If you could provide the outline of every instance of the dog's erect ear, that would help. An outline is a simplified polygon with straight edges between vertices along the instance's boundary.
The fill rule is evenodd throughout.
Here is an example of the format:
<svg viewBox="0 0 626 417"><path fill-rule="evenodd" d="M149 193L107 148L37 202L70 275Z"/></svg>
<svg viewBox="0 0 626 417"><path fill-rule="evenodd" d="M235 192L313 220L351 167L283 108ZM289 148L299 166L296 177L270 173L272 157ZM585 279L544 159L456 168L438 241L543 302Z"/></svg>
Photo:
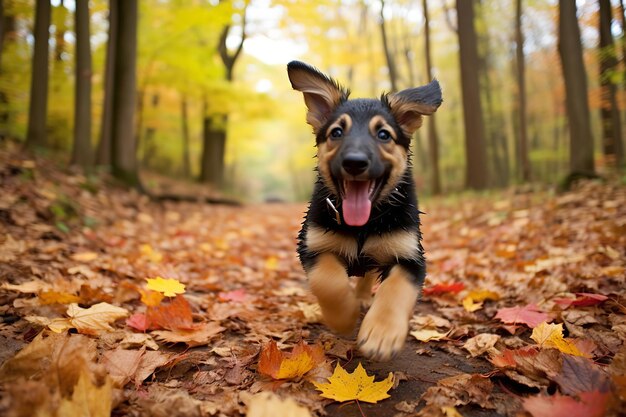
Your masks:
<svg viewBox="0 0 626 417"><path fill-rule="evenodd" d="M326 122L332 112L339 104L347 99L349 92L339 86L336 82L313 67L299 61L293 61L288 64L287 69L289 79L294 89L303 93L305 102L308 109L307 116L307 121L313 128L316 133Z"/></svg>
<svg viewBox="0 0 626 417"><path fill-rule="evenodd" d="M432 115L442 103L442 92L438 81L435 79L428 84L420 87L407 89L396 93L390 94L386 96L386 101L394 117L406 134L411 135L422 125L422 115Z"/></svg>

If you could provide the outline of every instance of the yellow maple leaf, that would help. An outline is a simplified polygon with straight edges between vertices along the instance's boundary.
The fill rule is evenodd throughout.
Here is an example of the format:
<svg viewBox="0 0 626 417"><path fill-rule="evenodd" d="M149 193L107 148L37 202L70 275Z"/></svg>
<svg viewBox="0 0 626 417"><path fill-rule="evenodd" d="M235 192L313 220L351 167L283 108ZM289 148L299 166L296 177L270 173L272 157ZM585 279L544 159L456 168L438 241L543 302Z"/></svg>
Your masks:
<svg viewBox="0 0 626 417"><path fill-rule="evenodd" d="M534 328L530 338L543 347L554 348L564 353L576 356L587 356L577 348L575 344L569 340L564 339L563 334L563 323L555 324L550 324L546 322L543 322Z"/></svg>
<svg viewBox="0 0 626 417"><path fill-rule="evenodd" d="M78 380L74 388L72 395L70 399L64 398L60 402L57 415L62 416L79 416L102 417L108 417L111 415L112 403L112 384L111 379L107 377L104 384L100 388L92 383L90 374L86 369L82 369Z"/></svg>
<svg viewBox="0 0 626 417"><path fill-rule="evenodd" d="M78 304L70 304L66 313L69 317L69 323L81 333L94 335L104 331L110 331L114 329L109 325L120 318L127 317L129 313L126 309L103 302L94 305L86 309L79 307Z"/></svg>
<svg viewBox="0 0 626 417"><path fill-rule="evenodd" d="M338 364L337 365L332 376L328 378L328 383L314 383L317 390L321 391L321 396L341 402L353 400L357 400L370 403L375 403L383 399L391 397L388 393L389 389L393 386L394 378L391 372L385 380L374 383L374 376L368 376L365 370L360 362L353 373L349 373Z"/></svg>
<svg viewBox="0 0 626 417"><path fill-rule="evenodd" d="M456 409L456 408L452 406L448 406L446 407L441 407L441 411L445 416L446 417L463 417Z"/></svg>
<svg viewBox="0 0 626 417"><path fill-rule="evenodd" d="M298 378L303 376L325 360L322 346L317 345L309 346L303 340L295 346L289 354L278 349L277 345L274 341L270 341L262 350L260 355L258 371L262 374L267 375L275 379L289 379Z"/></svg>
<svg viewBox="0 0 626 417"><path fill-rule="evenodd" d="M152 279L148 278L147 281L148 282L147 287L148 289L160 292L165 296L172 297L177 295L175 294L181 294L185 293L185 285L181 283L175 279L165 279L159 276Z"/></svg>
<svg viewBox="0 0 626 417"><path fill-rule="evenodd" d="M463 299L462 304L464 308L467 312L473 312L478 310L482 308L483 307L483 303L482 301L478 302L474 302L473 298L468 296Z"/></svg>

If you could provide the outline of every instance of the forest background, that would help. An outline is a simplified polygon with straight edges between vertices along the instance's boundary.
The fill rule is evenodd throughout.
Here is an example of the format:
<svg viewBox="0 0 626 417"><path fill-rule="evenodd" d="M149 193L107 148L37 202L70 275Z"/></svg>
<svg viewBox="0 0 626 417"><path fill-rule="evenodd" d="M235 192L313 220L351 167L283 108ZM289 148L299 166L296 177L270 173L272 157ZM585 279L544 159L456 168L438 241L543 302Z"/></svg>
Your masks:
<svg viewBox="0 0 626 417"><path fill-rule="evenodd" d="M417 134L413 143L415 174L420 191L427 194L506 186L531 181L555 184L570 176L623 175L623 157L625 21L623 1L471 0L334 0L312 1L276 0L227 1L207 0L83 0L0 0L0 136L57 157L63 163L107 170L132 185L155 189L165 176L208 183L211 190L249 201L306 199L312 187L315 148L301 95L292 91L285 72L286 62L297 58L320 68L354 91L352 97L378 97L382 91L396 91L438 78L444 90L444 106Z"/></svg>

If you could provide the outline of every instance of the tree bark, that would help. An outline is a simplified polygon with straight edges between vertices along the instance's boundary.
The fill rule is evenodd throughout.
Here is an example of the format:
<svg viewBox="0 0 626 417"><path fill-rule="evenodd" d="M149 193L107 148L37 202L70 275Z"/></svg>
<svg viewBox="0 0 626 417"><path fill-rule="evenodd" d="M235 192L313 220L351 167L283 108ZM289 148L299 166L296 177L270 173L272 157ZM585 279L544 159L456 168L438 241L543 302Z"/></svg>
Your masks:
<svg viewBox="0 0 626 417"><path fill-rule="evenodd" d="M75 103L74 142L71 162L85 168L90 167L93 161L92 155L91 132L91 79L92 73L90 39L90 25L89 4L88 0L77 0L75 7L76 59L75 78L76 82L75 89Z"/></svg>
<svg viewBox="0 0 626 417"><path fill-rule="evenodd" d="M381 34L385 56L387 64L389 77L391 85L391 91L398 91L398 85L397 87L398 79L397 72L394 58L390 48L386 30L384 15L384 9L385 5L384 0L381 0L380 23L379 21L380 26Z"/></svg>
<svg viewBox="0 0 626 417"><path fill-rule="evenodd" d="M435 114L432 114L428 119L428 133L429 155L431 170L431 187L432 193L436 195L441 193L441 185L439 165L439 141L436 127ZM424 27L425 34L424 39L425 50L426 70L428 81L433 80L432 69L432 63L431 50L429 17L428 4L428 0L423 0L422 3L425 22Z"/></svg>
<svg viewBox="0 0 626 417"><path fill-rule="evenodd" d="M130 186L141 187L139 177L134 128L134 116L136 104L136 70L137 38L138 4L137 0L116 0L118 9L118 23L116 39L114 71L112 130L112 174Z"/></svg>
<svg viewBox="0 0 626 417"><path fill-rule="evenodd" d="M524 38L522 28L522 0L516 0L516 13L515 28L516 50L516 68L517 88L518 124L519 122L518 137L518 168L523 182L529 182L531 179L531 167L529 158L527 125L526 102L525 71Z"/></svg>
<svg viewBox="0 0 626 417"><path fill-rule="evenodd" d="M47 113L48 81L49 76L48 55L49 48L48 45L51 16L51 5L49 0L38 0L36 3L34 37L34 49L32 63L32 70L28 124L26 142L26 147L32 149L38 147L46 146L47 141L46 123Z"/></svg>
<svg viewBox="0 0 626 417"><path fill-rule="evenodd" d="M190 145L190 137L188 119L188 102L186 94L183 94L181 100L181 117L182 139L183 150L182 159L182 173L185 178L191 178Z"/></svg>
<svg viewBox="0 0 626 417"><path fill-rule="evenodd" d="M109 25L105 67L104 74L104 93L103 108L101 118L100 138L97 152L96 163L99 165L107 166L111 164L112 141L111 142L114 84L115 56L115 48L117 40L118 3L117 0L109 0L109 12L108 21Z"/></svg>
<svg viewBox="0 0 626 417"><path fill-rule="evenodd" d="M559 36L558 47L565 83L566 105L569 124L570 146L569 168L571 174L581 173L586 174L592 174L595 168L593 154L593 140L590 122L590 114L588 102L586 74L583 59L580 32L576 15L576 2L569 0L559 0Z"/></svg>
<svg viewBox="0 0 626 417"><path fill-rule="evenodd" d="M617 102L617 89L616 85L613 81L613 77L617 69L617 63L616 50L611 30L612 16L612 12L610 0L599 0L599 33L600 35L598 56L599 54L600 71L599 75L601 88L601 108L602 138L602 145L603 153L606 158L609 165L623 166L624 158L622 144L622 137L619 108Z"/></svg>
<svg viewBox="0 0 626 417"><path fill-rule="evenodd" d="M203 122L203 148L201 160L201 167L200 182L211 183L214 187L219 188L223 186L228 120L228 113L208 115L205 110ZM234 67L243 49L243 44L246 38L246 14L248 3L246 0L242 16L242 35L239 43L233 53L229 52L226 42L231 29L230 25L225 26L220 36L218 43L218 51L225 69L225 78L230 84L234 79Z"/></svg>
<svg viewBox="0 0 626 417"><path fill-rule="evenodd" d="M485 141L485 132L482 109L480 98L478 68L480 64L477 47L477 37L474 25L474 0L456 0L456 6L457 10L462 92L466 156L466 186L473 189L483 189L487 187L488 176L487 171L487 161Z"/></svg>

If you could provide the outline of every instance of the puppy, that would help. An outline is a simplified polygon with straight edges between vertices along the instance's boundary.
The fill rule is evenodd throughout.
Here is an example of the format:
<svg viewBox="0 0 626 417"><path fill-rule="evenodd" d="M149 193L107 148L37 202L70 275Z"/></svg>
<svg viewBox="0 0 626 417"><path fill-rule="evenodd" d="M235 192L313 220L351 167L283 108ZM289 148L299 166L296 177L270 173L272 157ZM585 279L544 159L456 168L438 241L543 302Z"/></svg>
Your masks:
<svg viewBox="0 0 626 417"><path fill-rule="evenodd" d="M441 89L436 80L424 86L384 95L379 99L348 99L349 92L332 79L305 63L294 61L288 64L288 75L293 89L303 93L307 111L306 120L313 128L316 139L318 176L305 220L298 237L298 254L313 293L317 297L326 325L340 333L352 332L359 316L361 304L371 305L362 322L358 335L358 342L361 352L372 359L387 360L402 349L408 331L410 318L426 274L426 268L421 239L419 213L411 166L409 148L412 134L422 125L422 116L433 114L442 102ZM372 301L372 285L378 280L382 281ZM349 276L361 277L354 289L349 282Z"/></svg>

